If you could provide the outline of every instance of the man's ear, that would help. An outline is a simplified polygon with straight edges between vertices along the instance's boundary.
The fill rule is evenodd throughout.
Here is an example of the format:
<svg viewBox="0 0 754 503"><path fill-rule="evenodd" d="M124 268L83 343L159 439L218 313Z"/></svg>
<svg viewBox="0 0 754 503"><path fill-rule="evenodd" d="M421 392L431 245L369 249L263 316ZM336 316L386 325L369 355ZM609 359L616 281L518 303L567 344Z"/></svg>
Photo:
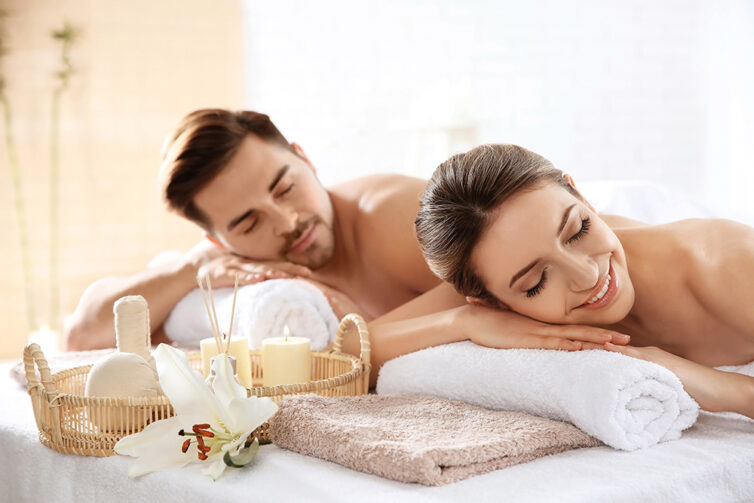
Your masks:
<svg viewBox="0 0 754 503"><path fill-rule="evenodd" d="M597 214L597 211L579 191L576 187L575 181L572 176L566 173L563 173L563 178L578 195L579 198L593 211Z"/></svg>
<svg viewBox="0 0 754 503"><path fill-rule="evenodd" d="M205 231L204 236L205 238L219 248L224 251L227 251L227 248L216 238L210 234L206 232Z"/></svg>
<svg viewBox="0 0 754 503"><path fill-rule="evenodd" d="M300 145L295 142L292 142L291 145L295 153L307 163L316 175L316 169L312 162L309 159Z"/></svg>

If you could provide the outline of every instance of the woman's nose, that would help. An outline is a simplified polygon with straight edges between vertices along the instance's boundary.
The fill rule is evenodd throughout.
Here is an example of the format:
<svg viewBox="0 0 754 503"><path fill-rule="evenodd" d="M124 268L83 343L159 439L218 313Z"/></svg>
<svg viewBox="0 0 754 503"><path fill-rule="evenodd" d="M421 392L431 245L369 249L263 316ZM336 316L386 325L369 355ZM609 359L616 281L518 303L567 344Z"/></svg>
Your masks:
<svg viewBox="0 0 754 503"><path fill-rule="evenodd" d="M568 256L564 261L564 265L570 281L570 286L572 290L577 292L590 290L595 288L600 278L599 266L592 258L581 256Z"/></svg>

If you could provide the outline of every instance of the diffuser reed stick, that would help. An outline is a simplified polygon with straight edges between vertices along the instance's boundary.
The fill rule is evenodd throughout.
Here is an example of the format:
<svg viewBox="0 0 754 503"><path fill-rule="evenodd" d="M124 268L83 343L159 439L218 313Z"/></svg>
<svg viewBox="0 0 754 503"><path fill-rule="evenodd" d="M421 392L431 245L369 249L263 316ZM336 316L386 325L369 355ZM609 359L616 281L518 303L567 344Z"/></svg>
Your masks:
<svg viewBox="0 0 754 503"><path fill-rule="evenodd" d="M232 332L236 301L238 286L238 276L236 273L234 281L234 288L232 305L231 312L229 328L227 336L226 346L225 353L227 354L229 353L230 343Z"/></svg>
<svg viewBox="0 0 754 503"><path fill-rule="evenodd" d="M210 308L210 304L207 298L201 277L197 277L197 282L198 282L203 301L210 323L211 330L219 353L222 353L222 343L217 325L213 316L214 304L212 304L212 309ZM207 285L211 296L211 291L209 287L210 283L209 277L206 277Z"/></svg>

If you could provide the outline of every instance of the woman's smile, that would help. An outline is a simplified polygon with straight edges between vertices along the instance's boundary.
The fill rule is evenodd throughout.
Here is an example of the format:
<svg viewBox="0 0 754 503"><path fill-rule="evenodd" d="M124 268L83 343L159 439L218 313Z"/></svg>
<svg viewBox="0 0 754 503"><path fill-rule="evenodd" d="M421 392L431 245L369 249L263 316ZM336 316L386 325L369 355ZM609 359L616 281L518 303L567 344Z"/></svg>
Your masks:
<svg viewBox="0 0 754 503"><path fill-rule="evenodd" d="M612 260L610 260L608 272L600 283L590 295L586 301L575 309L600 309L610 304L617 294L618 288L618 279L612 266Z"/></svg>

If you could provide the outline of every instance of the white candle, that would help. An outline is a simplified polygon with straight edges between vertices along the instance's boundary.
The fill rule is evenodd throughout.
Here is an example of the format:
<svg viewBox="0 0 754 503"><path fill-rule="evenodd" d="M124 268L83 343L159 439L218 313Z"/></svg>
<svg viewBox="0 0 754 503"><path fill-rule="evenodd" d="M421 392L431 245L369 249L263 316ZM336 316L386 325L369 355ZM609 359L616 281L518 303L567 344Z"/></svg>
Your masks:
<svg viewBox="0 0 754 503"><path fill-rule="evenodd" d="M311 379L311 360L310 339L302 337L290 337L287 326L285 326L284 336L264 339L262 343L263 386L274 386L280 384L308 383Z"/></svg>
<svg viewBox="0 0 754 503"><path fill-rule="evenodd" d="M39 329L31 332L28 336L27 343L37 343L47 358L48 357L60 353L59 334L47 325L42 325Z"/></svg>
<svg viewBox="0 0 754 503"><path fill-rule="evenodd" d="M230 342L229 355L236 358L236 373L241 384L248 388L252 388L251 366L248 339L244 337L232 337ZM202 371L205 378L209 375L210 367L210 359L218 354L217 346L214 337L201 339L200 343L202 362ZM223 342L223 346L226 344L227 340Z"/></svg>

